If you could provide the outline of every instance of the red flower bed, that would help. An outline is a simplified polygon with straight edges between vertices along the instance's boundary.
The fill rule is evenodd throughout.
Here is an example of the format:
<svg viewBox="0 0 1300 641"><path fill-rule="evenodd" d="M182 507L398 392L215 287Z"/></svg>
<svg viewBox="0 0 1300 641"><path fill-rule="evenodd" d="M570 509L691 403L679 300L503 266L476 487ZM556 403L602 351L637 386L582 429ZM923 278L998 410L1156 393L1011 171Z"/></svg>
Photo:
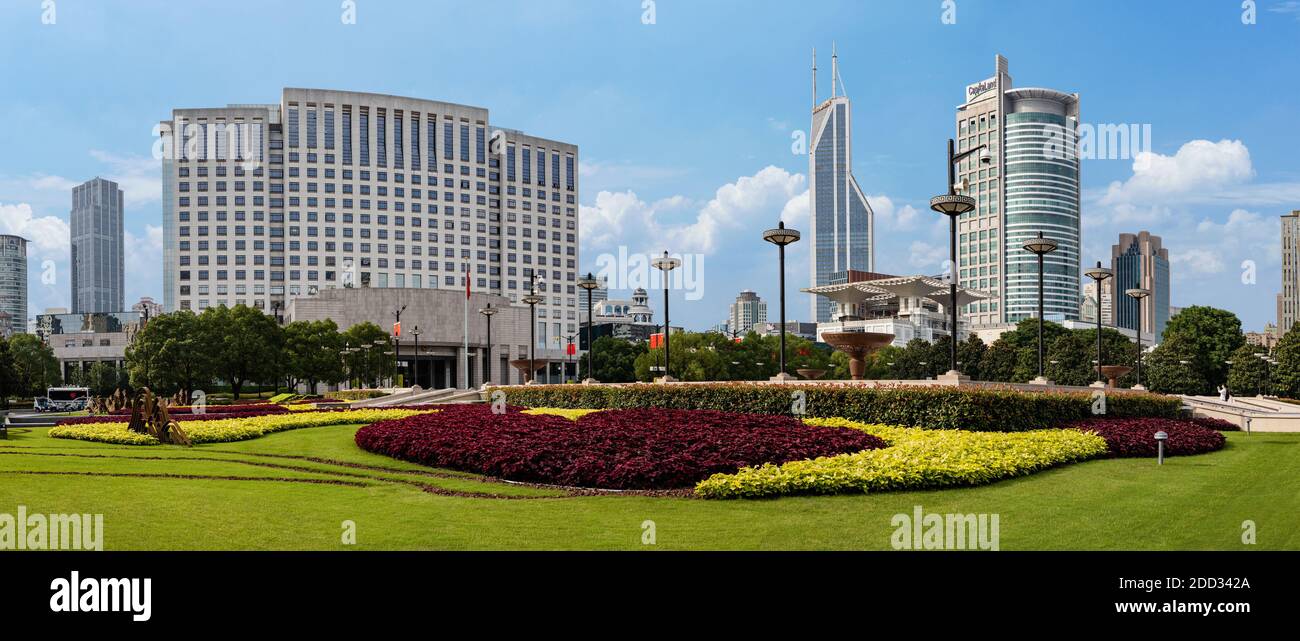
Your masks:
<svg viewBox="0 0 1300 641"><path fill-rule="evenodd" d="M1189 420L1200 426L1220 431L1240 431L1241 428L1235 424L1225 420L1206 417L1194 417Z"/></svg>
<svg viewBox="0 0 1300 641"><path fill-rule="evenodd" d="M1160 418L1093 418L1074 422L1067 426L1076 430L1094 432L1106 441L1110 455L1117 457L1155 457L1157 453L1157 442L1154 438L1155 432L1164 431L1168 436L1165 445L1165 456L1200 454L1221 449L1227 440L1222 433L1191 420Z"/></svg>
<svg viewBox="0 0 1300 641"><path fill-rule="evenodd" d="M285 413L290 410L280 405L265 403L247 403L236 405L207 405L204 413L213 413L217 412L226 413L260 412L262 414L274 414ZM193 413L193 406L173 406L168 408L169 415L189 414ZM132 413L130 409L112 411L112 415L123 415L128 416Z"/></svg>
<svg viewBox="0 0 1300 641"><path fill-rule="evenodd" d="M708 410L631 409L596 412L574 421L559 416L523 414L513 407L504 414L493 414L487 405L443 406L440 412L375 423L357 430L356 442L362 449L425 465L450 468L519 481L592 488L642 490L687 488L715 473L730 473L747 466L791 461L885 447L883 440L853 429L810 426L792 417L730 413Z"/></svg>

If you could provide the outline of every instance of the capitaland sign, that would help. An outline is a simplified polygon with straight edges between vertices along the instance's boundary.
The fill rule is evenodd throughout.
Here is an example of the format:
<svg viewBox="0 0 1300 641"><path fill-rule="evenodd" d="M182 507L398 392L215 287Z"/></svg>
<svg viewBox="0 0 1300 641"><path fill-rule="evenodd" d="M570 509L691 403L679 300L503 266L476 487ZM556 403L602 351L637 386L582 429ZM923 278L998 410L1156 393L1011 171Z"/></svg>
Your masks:
<svg viewBox="0 0 1300 641"><path fill-rule="evenodd" d="M968 85L966 91L966 99L968 103L976 100L997 88L997 79L995 77L974 84Z"/></svg>

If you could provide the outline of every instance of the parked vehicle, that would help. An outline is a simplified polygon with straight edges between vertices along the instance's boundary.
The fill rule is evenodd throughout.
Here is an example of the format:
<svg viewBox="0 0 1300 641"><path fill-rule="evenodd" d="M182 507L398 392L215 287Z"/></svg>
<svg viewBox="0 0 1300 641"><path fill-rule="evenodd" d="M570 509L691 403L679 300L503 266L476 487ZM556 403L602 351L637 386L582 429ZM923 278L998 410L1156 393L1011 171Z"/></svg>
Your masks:
<svg viewBox="0 0 1300 641"><path fill-rule="evenodd" d="M67 412L87 410L90 395L87 387L52 387L47 390L45 411Z"/></svg>

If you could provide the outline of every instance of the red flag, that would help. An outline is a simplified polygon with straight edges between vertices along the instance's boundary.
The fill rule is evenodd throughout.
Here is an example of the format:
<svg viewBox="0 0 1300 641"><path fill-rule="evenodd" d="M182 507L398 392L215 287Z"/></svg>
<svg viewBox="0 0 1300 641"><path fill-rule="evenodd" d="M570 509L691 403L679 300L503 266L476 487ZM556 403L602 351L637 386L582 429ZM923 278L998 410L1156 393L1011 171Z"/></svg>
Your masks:
<svg viewBox="0 0 1300 641"><path fill-rule="evenodd" d="M401 326L400 322L395 322L393 325L393 334L396 338L401 336Z"/></svg>
<svg viewBox="0 0 1300 641"><path fill-rule="evenodd" d="M471 294L470 285L470 269L468 264L466 264L466 298L469 299Z"/></svg>

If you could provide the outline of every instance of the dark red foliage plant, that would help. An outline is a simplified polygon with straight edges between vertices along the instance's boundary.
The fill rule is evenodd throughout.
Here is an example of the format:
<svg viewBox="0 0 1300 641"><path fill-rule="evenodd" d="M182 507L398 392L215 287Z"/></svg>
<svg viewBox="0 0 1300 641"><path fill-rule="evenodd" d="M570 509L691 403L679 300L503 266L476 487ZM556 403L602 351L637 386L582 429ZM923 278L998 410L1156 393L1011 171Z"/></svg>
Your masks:
<svg viewBox="0 0 1300 641"><path fill-rule="evenodd" d="M1157 453L1157 442L1153 435L1163 430L1168 436L1165 445L1165 456L1200 454L1221 449L1227 441L1222 432L1198 424L1192 420L1161 418L1099 418L1074 421L1068 428L1095 433L1106 441L1110 455L1117 457L1155 457Z"/></svg>
<svg viewBox="0 0 1300 641"><path fill-rule="evenodd" d="M713 474L734 472L742 467L806 459L885 447L878 437L847 428L811 426L789 416L741 414L709 410L635 409L602 411L586 415L575 421L560 416L524 414L513 408L503 414L493 414L487 405L443 406L439 412L372 424L357 431L356 442L362 449L429 466L449 468L517 481L587 488L635 490L686 489Z"/></svg>

